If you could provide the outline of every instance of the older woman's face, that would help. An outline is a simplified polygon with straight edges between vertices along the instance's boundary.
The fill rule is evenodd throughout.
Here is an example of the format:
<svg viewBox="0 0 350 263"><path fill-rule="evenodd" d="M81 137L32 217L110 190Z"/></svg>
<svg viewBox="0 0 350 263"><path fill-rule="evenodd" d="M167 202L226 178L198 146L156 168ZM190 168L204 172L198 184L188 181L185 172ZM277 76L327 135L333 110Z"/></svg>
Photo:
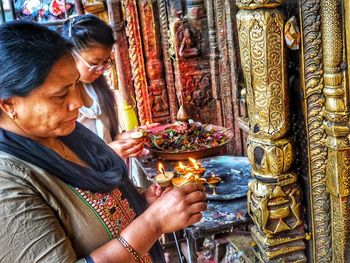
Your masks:
<svg viewBox="0 0 350 263"><path fill-rule="evenodd" d="M44 83L30 92L26 97L17 97L13 98L14 104L14 110L17 115L16 124L25 136L33 138L46 138L66 135L73 131L75 127L75 123L77 119L79 108L83 106L79 88L76 86L79 79L79 74L76 68L74 59L71 55L67 55L59 60L53 67Z"/></svg>
<svg viewBox="0 0 350 263"><path fill-rule="evenodd" d="M108 66L111 54L112 48L99 46L94 46L92 47L86 48L79 51L79 56L75 56L76 65L78 70L80 74L80 81L90 84L103 74L104 70L102 65ZM92 70L90 69L95 66L100 66L103 70Z"/></svg>

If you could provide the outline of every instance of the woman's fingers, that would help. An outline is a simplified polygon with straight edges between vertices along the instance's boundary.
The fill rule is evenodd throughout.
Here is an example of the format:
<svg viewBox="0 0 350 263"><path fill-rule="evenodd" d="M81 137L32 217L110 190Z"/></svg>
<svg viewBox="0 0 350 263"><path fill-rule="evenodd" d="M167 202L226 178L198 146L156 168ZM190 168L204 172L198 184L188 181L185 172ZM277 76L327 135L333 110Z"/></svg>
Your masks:
<svg viewBox="0 0 350 263"><path fill-rule="evenodd" d="M188 210L191 215L199 213L206 210L207 208L207 204L204 202L199 202L192 204L189 208Z"/></svg>
<svg viewBox="0 0 350 263"><path fill-rule="evenodd" d="M126 154L133 154L141 152L141 154L144 146L144 145L143 141L137 143L130 141L131 142L126 142L122 144L122 148Z"/></svg>
<svg viewBox="0 0 350 263"><path fill-rule="evenodd" d="M203 185L194 183L190 183L185 185L180 188L179 188L183 193L188 194L195 191L204 191L205 189Z"/></svg>
<svg viewBox="0 0 350 263"><path fill-rule="evenodd" d="M187 195L185 200L189 203L192 204L192 203L201 202L205 201L206 197L206 194L202 191L194 191L196 192L192 192L188 194Z"/></svg>
<svg viewBox="0 0 350 263"><path fill-rule="evenodd" d="M143 150L144 144L143 140L137 140L132 139L128 140L118 140L114 141L111 143L109 143L109 145L120 157L125 158L129 157L140 156Z"/></svg>
<svg viewBox="0 0 350 263"><path fill-rule="evenodd" d="M146 130L150 129L160 126L160 123L153 123L149 124L143 125L138 128L141 128Z"/></svg>
<svg viewBox="0 0 350 263"><path fill-rule="evenodd" d="M196 213L198 214L193 214L188 221L188 225L186 226L192 225L198 222L202 219L202 214L200 213Z"/></svg>
<svg viewBox="0 0 350 263"><path fill-rule="evenodd" d="M171 191L172 189L173 191L173 187L171 186L167 187L164 191L163 190L161 194L163 195Z"/></svg>

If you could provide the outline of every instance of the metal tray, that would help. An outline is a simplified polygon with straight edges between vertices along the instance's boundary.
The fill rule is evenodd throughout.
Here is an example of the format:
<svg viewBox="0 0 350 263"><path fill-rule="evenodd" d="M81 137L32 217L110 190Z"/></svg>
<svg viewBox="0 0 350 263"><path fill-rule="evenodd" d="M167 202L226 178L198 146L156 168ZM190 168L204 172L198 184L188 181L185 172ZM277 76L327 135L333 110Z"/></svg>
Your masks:
<svg viewBox="0 0 350 263"><path fill-rule="evenodd" d="M199 159L202 158L217 155L225 154L226 146L227 143L232 139L234 135L231 129L224 131L225 136L228 138L226 142L217 146L206 149L194 151L179 152L175 152L157 151L148 147L147 148L152 154L155 157L165 160L185 160L189 158ZM213 129L217 131L223 130L227 129L225 127L208 124L205 126L209 129Z"/></svg>
<svg viewBox="0 0 350 263"><path fill-rule="evenodd" d="M210 177L213 173L222 179L221 183L217 184L216 191L217 195L212 195L213 189L206 186L207 200L230 200L240 198L246 196L248 189L248 182L252 179L250 174L251 172L251 166L249 162L247 157L227 156L220 156L220 158L207 158L202 161L201 162L204 167L206 167L207 171L203 177Z"/></svg>

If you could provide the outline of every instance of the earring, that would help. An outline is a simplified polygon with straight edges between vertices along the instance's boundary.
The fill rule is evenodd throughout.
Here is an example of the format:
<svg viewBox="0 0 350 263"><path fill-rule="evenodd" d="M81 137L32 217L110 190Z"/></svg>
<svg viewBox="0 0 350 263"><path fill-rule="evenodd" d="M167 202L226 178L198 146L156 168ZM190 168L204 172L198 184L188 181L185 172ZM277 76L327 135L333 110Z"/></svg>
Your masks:
<svg viewBox="0 0 350 263"><path fill-rule="evenodd" d="M11 111L13 112L9 112L11 113L9 114L11 119L13 120L17 119L17 113L16 115L15 111Z"/></svg>

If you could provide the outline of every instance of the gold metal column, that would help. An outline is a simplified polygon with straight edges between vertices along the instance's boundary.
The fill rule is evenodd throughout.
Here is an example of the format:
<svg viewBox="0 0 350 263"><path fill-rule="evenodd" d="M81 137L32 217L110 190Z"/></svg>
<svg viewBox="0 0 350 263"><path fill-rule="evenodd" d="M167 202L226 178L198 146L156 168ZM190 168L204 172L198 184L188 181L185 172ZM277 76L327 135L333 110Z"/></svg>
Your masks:
<svg viewBox="0 0 350 263"><path fill-rule="evenodd" d="M350 197L350 159L349 126L348 95L346 87L346 65L344 55L342 13L342 1L338 0L321 1L322 33L324 72L324 88L323 92L326 98L325 109L325 118L324 125L327 135L326 144L328 148L328 158L326 174L326 179L327 189L330 193L332 214L332 262L340 263L345 262L349 262L350 258L349 252L350 248L349 236L350 232L350 212L349 207Z"/></svg>
<svg viewBox="0 0 350 263"><path fill-rule="evenodd" d="M250 132L248 139L248 157L252 166L252 175L254 179L249 185L248 198L248 211L255 224L252 228L252 236L256 243L254 250L260 262L306 262L303 223L301 218L300 191L295 173L290 169L294 158L292 139L287 136L290 124L289 111L289 100L286 64L286 48L284 43L283 28L285 19L283 13L278 8L284 0L272 0L268 1L254 0L238 0L237 5L240 9L237 15L241 59L247 90L247 100Z"/></svg>

